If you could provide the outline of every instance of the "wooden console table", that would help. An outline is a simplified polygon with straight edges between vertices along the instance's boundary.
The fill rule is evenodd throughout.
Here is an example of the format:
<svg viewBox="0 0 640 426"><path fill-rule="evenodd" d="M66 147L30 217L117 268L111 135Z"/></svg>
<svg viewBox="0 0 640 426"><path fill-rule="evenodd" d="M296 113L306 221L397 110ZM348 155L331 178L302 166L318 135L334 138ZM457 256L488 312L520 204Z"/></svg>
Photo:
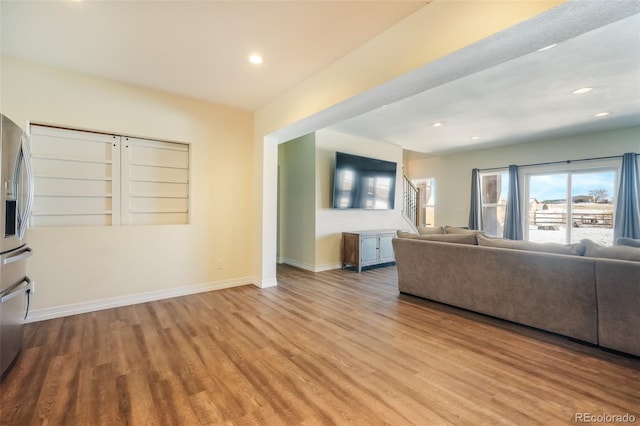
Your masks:
<svg viewBox="0 0 640 426"><path fill-rule="evenodd" d="M357 272L360 273L363 267L393 262L395 261L392 244L392 240L396 234L396 230L370 230L366 231L342 232L342 269L349 265L356 267Z"/></svg>

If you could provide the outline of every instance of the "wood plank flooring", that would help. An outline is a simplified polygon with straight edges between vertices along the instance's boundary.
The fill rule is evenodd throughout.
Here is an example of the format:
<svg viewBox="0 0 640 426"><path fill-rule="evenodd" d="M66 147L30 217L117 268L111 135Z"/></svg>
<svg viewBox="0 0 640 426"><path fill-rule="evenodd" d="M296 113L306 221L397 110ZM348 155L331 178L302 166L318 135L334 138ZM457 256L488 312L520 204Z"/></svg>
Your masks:
<svg viewBox="0 0 640 426"><path fill-rule="evenodd" d="M286 266L278 267L278 287L261 290L251 285L35 323L25 326L25 345L19 360L0 385L0 425L360 425L410 425L483 424L537 425L574 424L576 413L617 415L632 414L640 424L640 361L549 334L398 293L395 266L369 270L360 274L339 270L313 274Z"/></svg>

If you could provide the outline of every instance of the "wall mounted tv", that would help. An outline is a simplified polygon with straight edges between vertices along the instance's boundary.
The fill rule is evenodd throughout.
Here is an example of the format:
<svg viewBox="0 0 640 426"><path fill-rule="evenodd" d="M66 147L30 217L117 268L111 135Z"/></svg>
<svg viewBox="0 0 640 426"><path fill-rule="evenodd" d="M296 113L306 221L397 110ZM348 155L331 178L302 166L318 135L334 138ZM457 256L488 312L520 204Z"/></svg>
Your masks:
<svg viewBox="0 0 640 426"><path fill-rule="evenodd" d="M336 152L336 158L334 178L333 209L355 209L388 210L394 209L396 172L397 163L353 155L340 152Z"/></svg>

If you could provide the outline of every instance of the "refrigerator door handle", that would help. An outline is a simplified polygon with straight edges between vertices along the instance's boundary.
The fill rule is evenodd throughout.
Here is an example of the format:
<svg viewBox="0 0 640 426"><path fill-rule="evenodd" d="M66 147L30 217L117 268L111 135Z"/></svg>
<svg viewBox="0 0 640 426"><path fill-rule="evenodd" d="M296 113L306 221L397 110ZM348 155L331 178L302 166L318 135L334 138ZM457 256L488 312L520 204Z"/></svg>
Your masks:
<svg viewBox="0 0 640 426"><path fill-rule="evenodd" d="M24 260L32 255L32 249L28 247L25 247L24 249L13 255L5 257L4 255L2 258L2 265L6 265L12 263Z"/></svg>
<svg viewBox="0 0 640 426"><path fill-rule="evenodd" d="M0 293L0 304L5 302L26 292L31 290L32 285L32 281L26 276L18 285L14 286L9 289L5 290L4 292Z"/></svg>
<svg viewBox="0 0 640 426"><path fill-rule="evenodd" d="M20 216L18 226L18 239L22 240L27 228L33 202L34 182L31 161L26 139L23 134L21 137L21 142L20 153L18 157L18 162L23 162L25 168L27 183L27 188L26 205ZM19 166L15 170L20 171Z"/></svg>

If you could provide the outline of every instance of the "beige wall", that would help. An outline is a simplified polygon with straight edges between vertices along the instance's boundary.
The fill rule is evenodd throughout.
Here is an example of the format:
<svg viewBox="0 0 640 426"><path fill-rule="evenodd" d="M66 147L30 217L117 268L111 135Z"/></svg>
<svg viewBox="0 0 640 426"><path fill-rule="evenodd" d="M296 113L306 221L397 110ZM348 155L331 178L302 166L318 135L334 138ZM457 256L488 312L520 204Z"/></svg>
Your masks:
<svg viewBox="0 0 640 426"><path fill-rule="evenodd" d="M562 3L562 0L542 1L440 1L436 0L347 55L291 89L278 98L256 111L254 123L254 150L253 165L256 172L254 186L263 190L254 192L255 214L252 219L256 230L254 237L254 274L260 277L262 285L275 285L277 232L277 144L315 131L364 111L339 107L344 103L392 79L445 56L482 39L542 13ZM285 129L289 135L281 140L278 136Z"/></svg>
<svg viewBox="0 0 640 426"><path fill-rule="evenodd" d="M256 278L258 286L275 285L277 214L277 143L315 131L354 114L353 110L327 114L327 109L351 99L385 82L552 8L563 1L524 1L510 2L466 1L435 1L295 87L259 110L255 115L167 94L3 58L1 69L1 110L22 125L28 120L188 143L192 143L192 225L152 228L89 228L74 230L43 229L31 231L30 240L38 252L48 256L34 256L30 272L39 283L34 308L42 310L67 304L83 304L90 300L131 300L131 295L167 291L172 288L203 283L234 283ZM281 140L276 133L285 129L298 134Z"/></svg>
<svg viewBox="0 0 640 426"><path fill-rule="evenodd" d="M315 134L309 134L283 144L279 145L279 188L280 208L279 213L280 245L279 262L293 265L301 268L313 270L315 259L315 224L316 220L315 199L316 161Z"/></svg>
<svg viewBox="0 0 640 426"><path fill-rule="evenodd" d="M315 235L316 243L315 270L319 271L337 268L341 266L341 232L346 231L353 231L379 229L406 229L410 227L402 216L402 149L398 146L386 143L326 130L316 131L316 212ZM346 210L332 209L333 187L333 171L335 167L335 155L337 151L389 161L397 162L395 209L391 210L370 211L358 209Z"/></svg>
<svg viewBox="0 0 640 426"><path fill-rule="evenodd" d="M409 227L402 217L401 211L402 193L402 149L395 145L326 130L321 130L279 145L279 261L312 271L322 271L341 267L341 232L348 231L379 229L405 229ZM395 209L382 211L350 210L337 210L332 208L333 190L333 171L335 167L335 155L336 151L396 162L398 166L396 180Z"/></svg>
<svg viewBox="0 0 640 426"><path fill-rule="evenodd" d="M471 172L473 168L485 168L506 167L511 164L519 165L546 162L621 155L626 152L640 152L640 127L631 128L527 143L487 149L482 149L447 155L426 157L421 159L412 159L406 164L409 177L413 179L432 177L436 178L435 219L436 225L466 225L468 221L470 197Z"/></svg>
<svg viewBox="0 0 640 426"><path fill-rule="evenodd" d="M24 127L27 121L189 143L191 151L191 225L60 228L42 228L29 230L28 241L34 251L28 273L36 282L36 293L32 300L33 315L44 317L55 312L84 310L87 306L116 304L219 286L256 282L255 271L250 260L252 235L251 196L254 178L250 160L253 154L252 136L252 114L164 93L73 73L4 57L1 72L2 112Z"/></svg>

